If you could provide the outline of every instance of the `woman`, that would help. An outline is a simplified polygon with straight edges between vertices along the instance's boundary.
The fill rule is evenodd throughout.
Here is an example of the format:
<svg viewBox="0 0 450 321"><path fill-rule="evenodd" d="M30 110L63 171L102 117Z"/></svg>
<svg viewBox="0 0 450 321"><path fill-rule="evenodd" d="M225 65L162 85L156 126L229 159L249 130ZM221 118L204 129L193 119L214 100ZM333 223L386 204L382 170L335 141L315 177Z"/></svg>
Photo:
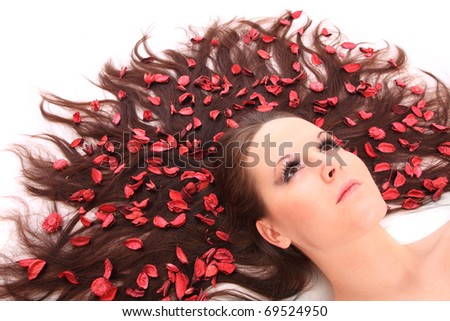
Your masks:
<svg viewBox="0 0 450 321"><path fill-rule="evenodd" d="M157 56L146 46L145 37L137 44L130 64L122 67L106 64L99 78L99 87L114 97L77 103L52 95L44 95L44 101L70 112L69 117L48 111L46 103L40 105L44 117L74 130L76 136L67 140L51 133L40 138L57 148L57 157L19 146L15 150L23 161L26 186L31 193L52 203L54 207L39 218L41 229L38 233L25 217L13 216L24 248L19 260L10 259L1 266L2 283L1 298L32 299L140 299L144 300L171 299L194 300L221 298L282 299L291 297L307 289L319 269L331 280L337 299L367 298L361 289L346 287L350 292L343 292L341 282L348 285L348 275L337 275L330 262L329 250L342 263L371 237L380 241L373 253L385 249L389 240L376 226L387 210L382 197L394 206L412 209L441 197L448 188L448 89L435 77L425 74L418 78L406 68L405 55L400 48L374 48L349 42L337 30L322 26L312 28L309 20L299 11L263 21L235 21L211 26L203 35L194 35L184 51L168 50ZM365 208L362 200L373 194L370 215L361 221L358 209ZM301 189L314 191L314 198L296 198ZM399 284L393 282L405 270L398 270L389 280L393 292ZM355 272L371 261L361 261L352 266ZM371 298L394 298L391 293L377 294ZM401 248L391 245L389 255L400 253ZM402 298L418 298L413 289ZM349 211L347 219L338 220L339 214ZM371 179L362 162L373 172ZM380 264L377 272L384 271L386 265ZM309 175L308 184L299 179ZM350 211L350 202L359 206ZM303 211L291 211L301 206Z"/></svg>

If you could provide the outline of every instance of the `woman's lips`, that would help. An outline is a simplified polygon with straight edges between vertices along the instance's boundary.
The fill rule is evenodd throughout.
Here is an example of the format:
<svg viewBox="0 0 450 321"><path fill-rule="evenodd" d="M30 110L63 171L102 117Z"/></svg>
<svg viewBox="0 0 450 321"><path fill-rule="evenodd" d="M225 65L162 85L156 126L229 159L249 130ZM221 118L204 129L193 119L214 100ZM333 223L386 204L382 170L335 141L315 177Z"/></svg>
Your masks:
<svg viewBox="0 0 450 321"><path fill-rule="evenodd" d="M358 189L361 184L358 180L352 179L342 185L339 191L336 204L337 203L341 202L342 200L352 193L357 189Z"/></svg>

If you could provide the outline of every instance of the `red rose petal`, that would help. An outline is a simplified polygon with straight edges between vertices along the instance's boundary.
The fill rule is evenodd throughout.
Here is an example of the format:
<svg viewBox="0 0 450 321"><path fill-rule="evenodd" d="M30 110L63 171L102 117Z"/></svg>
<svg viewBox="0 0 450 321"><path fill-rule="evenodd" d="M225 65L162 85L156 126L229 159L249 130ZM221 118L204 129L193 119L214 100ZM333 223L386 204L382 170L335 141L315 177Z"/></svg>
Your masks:
<svg viewBox="0 0 450 321"><path fill-rule="evenodd" d="M388 163L382 162L384 163L379 163L375 165L374 170L374 172L378 172L391 170L390 169L390 165Z"/></svg>
<svg viewBox="0 0 450 321"><path fill-rule="evenodd" d="M372 145L368 142L367 141L364 145L364 148L367 155L371 158L379 157L374 151Z"/></svg>
<svg viewBox="0 0 450 321"><path fill-rule="evenodd" d="M349 92L350 94L354 94L356 91L356 87L350 83L345 83L345 87L348 93Z"/></svg>
<svg viewBox="0 0 450 321"><path fill-rule="evenodd" d="M319 82L311 82L309 87L312 91L316 92L320 92L324 91L325 88L323 83Z"/></svg>
<svg viewBox="0 0 450 321"><path fill-rule="evenodd" d="M32 261L31 262L28 266L27 274L28 276L28 280L32 280L38 277L38 276L41 272L46 264L46 261L38 259L36 259Z"/></svg>
<svg viewBox="0 0 450 321"><path fill-rule="evenodd" d="M383 199L386 200L393 200L397 199L400 195L400 194L396 188L390 188L383 192L382 195Z"/></svg>
<svg viewBox="0 0 450 321"><path fill-rule="evenodd" d="M75 275L72 271L67 270L59 273L57 274L58 278L62 278L65 277L70 283L75 284L79 284L79 283Z"/></svg>
<svg viewBox="0 0 450 321"><path fill-rule="evenodd" d="M180 272L178 272L177 274L176 272L175 285L176 295L178 299L180 299L184 296L188 286L189 282L189 281L188 277L184 274Z"/></svg>
<svg viewBox="0 0 450 321"><path fill-rule="evenodd" d="M75 112L72 117L74 123L76 124L80 124L81 120L81 116L79 112Z"/></svg>
<svg viewBox="0 0 450 321"><path fill-rule="evenodd" d="M261 49L257 51L257 53L261 58L266 59L266 60L271 58L270 54L266 51Z"/></svg>
<svg viewBox="0 0 450 321"><path fill-rule="evenodd" d="M135 250L134 251L141 249L144 245L144 244L141 239L136 237L133 237L126 240L125 241L125 246L131 250Z"/></svg>
<svg viewBox="0 0 450 321"><path fill-rule="evenodd" d="M395 152L396 149L394 145L390 143L388 143L382 142L384 143L380 143L376 148L380 151L384 153L391 153Z"/></svg>
<svg viewBox="0 0 450 321"><path fill-rule="evenodd" d="M91 171L91 177L94 183L97 184L101 184L103 177L102 173L97 169L96 168L92 168Z"/></svg>
<svg viewBox="0 0 450 321"><path fill-rule="evenodd" d="M356 48L356 44L352 42L345 42L341 44L342 47L346 49L352 50L352 49Z"/></svg>
<svg viewBox="0 0 450 321"><path fill-rule="evenodd" d="M407 209L414 209L421 206L421 205L418 201L411 198L407 198L402 204L402 208Z"/></svg>
<svg viewBox="0 0 450 321"><path fill-rule="evenodd" d="M137 285L141 288L143 289L147 289L148 288L149 280L148 274L144 271L141 271L138 276L136 280Z"/></svg>
<svg viewBox="0 0 450 321"><path fill-rule="evenodd" d="M363 110L362 110L358 112L359 118L363 120L365 120L370 119L373 115L373 113L371 112L366 112Z"/></svg>
<svg viewBox="0 0 450 321"><path fill-rule="evenodd" d="M342 66L342 68L348 73L352 73L356 72L360 70L361 66L359 63L352 63Z"/></svg>
<svg viewBox="0 0 450 321"><path fill-rule="evenodd" d="M322 64L322 62L316 53L312 53L311 57L311 61L313 65L318 66L321 64Z"/></svg>
<svg viewBox="0 0 450 321"><path fill-rule="evenodd" d="M445 142L439 145L437 148L440 153L445 156L450 156L450 140L449 142Z"/></svg>
<svg viewBox="0 0 450 321"><path fill-rule="evenodd" d="M77 236L79 237L74 237L70 239L70 241L73 245L77 247L81 247L86 245L90 243L91 237L81 236Z"/></svg>
<svg viewBox="0 0 450 321"><path fill-rule="evenodd" d="M189 263L186 255L182 249L182 248L177 245L176 248L176 255L180 262L184 264L188 264Z"/></svg>
<svg viewBox="0 0 450 321"><path fill-rule="evenodd" d="M403 186L405 184L406 180L405 176L401 174L401 173L397 171L397 174L393 184L396 188Z"/></svg>
<svg viewBox="0 0 450 321"><path fill-rule="evenodd" d="M112 263L111 262L107 257L104 262L104 272L103 276L105 279L109 279L112 273L113 267Z"/></svg>

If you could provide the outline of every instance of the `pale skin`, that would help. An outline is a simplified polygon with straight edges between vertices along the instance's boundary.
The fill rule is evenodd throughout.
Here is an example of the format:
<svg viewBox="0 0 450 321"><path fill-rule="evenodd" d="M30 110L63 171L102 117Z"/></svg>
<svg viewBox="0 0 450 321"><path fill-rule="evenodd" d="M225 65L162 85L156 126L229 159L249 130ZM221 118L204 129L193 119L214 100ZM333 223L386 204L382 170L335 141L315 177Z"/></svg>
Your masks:
<svg viewBox="0 0 450 321"><path fill-rule="evenodd" d="M267 210L266 216L255 223L258 231L267 242L284 249L292 244L308 256L330 281L336 300L450 300L450 222L428 236L412 244L402 245L389 235L379 224L387 211L386 204L364 163L355 155L340 148L318 146L328 134L309 122L298 118L288 117L270 121L263 125L254 138L255 145L249 150L261 160L247 169ZM267 141L268 133L273 146L269 148L262 143Z"/></svg>

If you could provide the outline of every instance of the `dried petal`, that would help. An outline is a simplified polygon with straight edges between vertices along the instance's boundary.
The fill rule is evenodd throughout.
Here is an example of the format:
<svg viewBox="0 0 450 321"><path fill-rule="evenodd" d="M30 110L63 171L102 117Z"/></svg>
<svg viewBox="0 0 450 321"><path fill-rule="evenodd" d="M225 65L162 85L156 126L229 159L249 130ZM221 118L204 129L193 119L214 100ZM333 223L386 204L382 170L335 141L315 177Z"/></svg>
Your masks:
<svg viewBox="0 0 450 321"><path fill-rule="evenodd" d="M81 117L80 112L75 112L72 117L74 123L76 124L80 124L81 121Z"/></svg>
<svg viewBox="0 0 450 321"><path fill-rule="evenodd" d="M54 161L52 165L53 168L58 171L61 171L68 167L68 163L67 160L63 159L58 159Z"/></svg>
<svg viewBox="0 0 450 321"><path fill-rule="evenodd" d="M112 121L115 126L116 124L116 126L120 123L121 117L120 111L119 113L118 111L113 117Z"/></svg>
<svg viewBox="0 0 450 321"><path fill-rule="evenodd" d="M141 249L144 245L141 239L139 238L128 238L125 242L125 246L130 249L133 250L137 250Z"/></svg>
<svg viewBox="0 0 450 321"><path fill-rule="evenodd" d="M73 245L77 247L81 247L86 245L90 243L91 237L81 236L77 236L79 237L74 237L70 239L70 241Z"/></svg>
<svg viewBox="0 0 450 321"><path fill-rule="evenodd" d="M96 168L92 168L91 171L91 177L94 183L97 184L101 184L103 177L102 173L97 169Z"/></svg>
<svg viewBox="0 0 450 321"><path fill-rule="evenodd" d="M371 158L379 157L374 151L372 145L368 142L367 141L364 145L364 148L367 155Z"/></svg>
<svg viewBox="0 0 450 321"><path fill-rule="evenodd" d="M149 278L146 272L145 271L141 271L138 276L136 280L137 285L141 288L143 289L147 289L148 287L149 282Z"/></svg>
<svg viewBox="0 0 450 321"><path fill-rule="evenodd" d="M375 165L374 172L378 172L390 170L390 165L388 163L382 162L384 163L379 163Z"/></svg>
<svg viewBox="0 0 450 321"><path fill-rule="evenodd" d="M229 117L226 121L226 123L227 127L232 128L238 128L239 126L237 122L230 118Z"/></svg>
<svg viewBox="0 0 450 321"><path fill-rule="evenodd" d="M428 121L432 119L434 116L434 112L430 110L428 110L424 112L423 115L424 120Z"/></svg>
<svg viewBox="0 0 450 321"><path fill-rule="evenodd" d="M319 57L318 57L316 53L312 53L311 57L311 61L313 65L318 66L321 64L322 64L322 62Z"/></svg>
<svg viewBox="0 0 450 321"><path fill-rule="evenodd" d="M390 143L388 143L382 142L384 143L380 143L376 148L380 151L384 153L391 153L395 152L396 149L394 145Z"/></svg>
<svg viewBox="0 0 450 321"><path fill-rule="evenodd" d="M74 140L73 140L70 145L73 148L80 146L84 141L84 139L82 138L78 138Z"/></svg>
<svg viewBox="0 0 450 321"><path fill-rule="evenodd" d="M440 153L445 156L450 156L450 140L449 142L445 142L440 144L437 148Z"/></svg>
<svg viewBox="0 0 450 321"><path fill-rule="evenodd" d="M38 276L46 264L46 261L38 259L35 259L31 261L31 262L28 266L27 272L28 278L28 280L32 280L38 277Z"/></svg>
<svg viewBox="0 0 450 321"><path fill-rule="evenodd" d="M403 186L405 184L406 180L405 176L398 171L397 170L397 174L393 184L396 188Z"/></svg>
<svg viewBox="0 0 450 321"><path fill-rule="evenodd" d="M257 52L257 53L261 58L266 59L266 60L271 58L270 54L267 51L260 49Z"/></svg>
<svg viewBox="0 0 450 321"><path fill-rule="evenodd" d="M419 86L412 86L411 88L411 92L417 95L420 95L424 93L424 89Z"/></svg>
<svg viewBox="0 0 450 321"><path fill-rule="evenodd" d="M348 117L344 117L345 124L350 127L356 126L356 122L352 120L352 119Z"/></svg>
<svg viewBox="0 0 450 321"><path fill-rule="evenodd" d="M325 88L323 83L319 82L311 82L309 87L312 91L317 92L322 92Z"/></svg>
<svg viewBox="0 0 450 321"><path fill-rule="evenodd" d="M386 200L393 200L397 199L400 195L400 194L396 188L390 188L383 192L382 195L383 199Z"/></svg>
<svg viewBox="0 0 450 321"><path fill-rule="evenodd" d="M156 106L160 106L161 102L161 98L158 96L147 96L147 100L151 103Z"/></svg>
<svg viewBox="0 0 450 321"><path fill-rule="evenodd" d="M373 115L373 113L371 112L367 112L363 110L362 110L358 112L359 118L363 120L365 120L370 119Z"/></svg>
<svg viewBox="0 0 450 321"><path fill-rule="evenodd" d="M408 197L419 198L423 198L425 197L425 193L423 191L415 189L411 189L406 195Z"/></svg>
<svg viewBox="0 0 450 321"><path fill-rule="evenodd" d="M407 209L414 209L420 206L421 205L418 201L411 198L407 198L402 204L402 208Z"/></svg>
<svg viewBox="0 0 450 321"><path fill-rule="evenodd" d="M183 226L186 222L186 216L183 212L182 214L180 214L174 219L170 222L170 225L173 227L177 228Z"/></svg>
<svg viewBox="0 0 450 321"><path fill-rule="evenodd" d="M112 283L106 278L103 277L99 277L94 280L91 284L91 292L95 295L99 297L105 295L108 291L112 289L113 287Z"/></svg>
<svg viewBox="0 0 450 321"><path fill-rule="evenodd" d="M181 263L186 264L188 264L188 260L187 257L182 249L182 248L177 245L176 248L176 253L177 257Z"/></svg>
<svg viewBox="0 0 450 321"><path fill-rule="evenodd" d="M125 99L127 95L125 91L121 90L120 89L117 95L118 99L121 100Z"/></svg>
<svg viewBox="0 0 450 321"><path fill-rule="evenodd" d="M79 284L79 283L75 275L72 271L67 270L59 273L57 274L58 278L62 278L65 277L70 283L75 284Z"/></svg>
<svg viewBox="0 0 450 321"><path fill-rule="evenodd" d="M184 274L180 272L178 272L177 274L176 272L175 286L176 294L178 299L180 299L184 296L188 286L189 282L189 281L188 277Z"/></svg>
<svg viewBox="0 0 450 321"><path fill-rule="evenodd" d="M350 63L343 66L341 67L348 73L352 73L356 72L360 70L361 66L359 63Z"/></svg>
<svg viewBox="0 0 450 321"><path fill-rule="evenodd" d="M355 44L352 42L343 42L341 45L343 48L351 50L355 48L356 48L356 44Z"/></svg>
<svg viewBox="0 0 450 321"><path fill-rule="evenodd" d="M403 133L406 132L407 129L406 126L399 122L393 122L391 128L395 131Z"/></svg>

